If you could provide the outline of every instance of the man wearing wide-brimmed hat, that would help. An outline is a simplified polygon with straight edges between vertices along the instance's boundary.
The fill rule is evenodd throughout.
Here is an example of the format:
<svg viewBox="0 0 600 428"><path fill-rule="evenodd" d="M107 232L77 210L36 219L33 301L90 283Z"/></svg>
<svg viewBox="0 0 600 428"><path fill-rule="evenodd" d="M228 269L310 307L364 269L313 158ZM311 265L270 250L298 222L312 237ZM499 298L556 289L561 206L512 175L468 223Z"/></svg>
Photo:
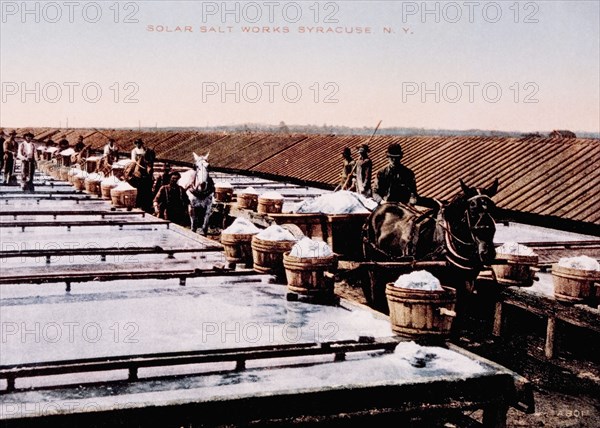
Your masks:
<svg viewBox="0 0 600 428"><path fill-rule="evenodd" d="M394 143L389 146L387 151L388 165L382 169L377 174L377 180L375 185L373 198L378 201L395 202L409 203L413 198L413 202L417 197L416 181L414 172L402 164L403 152L401 147L398 143Z"/></svg>
<svg viewBox="0 0 600 428"><path fill-rule="evenodd" d="M371 181L372 175L372 162L369 156L369 147L366 143L358 147L359 157L356 166L356 191L366 197L371 197L372 193Z"/></svg>
<svg viewBox="0 0 600 428"><path fill-rule="evenodd" d="M18 149L18 159L21 160L21 171L22 189L26 192L34 192L33 178L35 173L36 163L36 147L33 141L34 136L30 131L24 134L25 141L21 142Z"/></svg>
<svg viewBox="0 0 600 428"><path fill-rule="evenodd" d="M10 132L8 140L4 141L3 145L3 149L4 155L3 154L4 164L4 184L9 185L14 184L13 175L14 166L14 162L16 155L18 147L15 138L17 134L15 130Z"/></svg>

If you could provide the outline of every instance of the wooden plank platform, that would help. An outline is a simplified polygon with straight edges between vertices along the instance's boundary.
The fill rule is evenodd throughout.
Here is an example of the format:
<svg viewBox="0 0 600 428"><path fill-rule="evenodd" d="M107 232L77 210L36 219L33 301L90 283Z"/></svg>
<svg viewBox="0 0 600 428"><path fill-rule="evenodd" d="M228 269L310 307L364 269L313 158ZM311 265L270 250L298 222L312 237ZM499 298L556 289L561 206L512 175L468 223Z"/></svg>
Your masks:
<svg viewBox="0 0 600 428"><path fill-rule="evenodd" d="M128 216L141 216L145 218L146 212L138 209L129 210L123 209L90 210L83 207L79 210L37 210L33 207L29 210L4 210L0 211L0 217L12 217L15 221L18 217L29 216L51 216L55 218L59 216L99 216L103 218L107 216L115 216L119 215Z"/></svg>
<svg viewBox="0 0 600 428"><path fill-rule="evenodd" d="M91 220L83 221L61 221L57 220L53 221L41 221L37 220L25 221L0 221L0 228L20 228L23 230L34 227L68 227L66 228L78 227L117 226L121 228L124 226L147 226L164 225L169 227L170 222L156 218L154 219L141 220L119 219Z"/></svg>
<svg viewBox="0 0 600 428"><path fill-rule="evenodd" d="M0 253L0 259L9 258L45 258L48 265L53 257L80 256L100 256L102 261L106 261L106 256L122 256L152 254L152 255L161 254L167 255L171 259L175 254L186 253L203 253L208 252L221 251L223 247L215 241L215 245L201 247L189 248L163 248L158 246L152 247L130 247L120 248L116 247L96 248L74 248L38 249L5 250Z"/></svg>
<svg viewBox="0 0 600 428"><path fill-rule="evenodd" d="M513 306L547 319L547 324L545 346L545 358L552 359L556 355L557 349L555 338L557 325L556 320L560 321L599 333L600 329L600 311L585 305L578 304L574 305L561 302L550 296L532 293L525 289L517 287L505 287L498 292L494 317L493 332L494 336L502 336L504 324L503 310L505 305Z"/></svg>

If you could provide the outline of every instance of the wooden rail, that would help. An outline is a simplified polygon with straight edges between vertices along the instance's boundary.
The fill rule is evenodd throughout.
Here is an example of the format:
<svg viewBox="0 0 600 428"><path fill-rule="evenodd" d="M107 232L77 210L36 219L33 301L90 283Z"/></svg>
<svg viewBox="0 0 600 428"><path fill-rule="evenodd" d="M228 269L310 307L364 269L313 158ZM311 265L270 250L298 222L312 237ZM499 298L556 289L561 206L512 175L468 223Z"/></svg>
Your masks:
<svg viewBox="0 0 600 428"><path fill-rule="evenodd" d="M66 227L69 231L72 227L111 226L117 226L121 228L124 226L139 226L162 225L166 225L168 229L171 222L159 219L151 220L116 220L112 219L108 220L104 220L76 221L12 221L0 222L0 228L20 228L24 231L26 228L37 227Z"/></svg>
<svg viewBox="0 0 600 428"><path fill-rule="evenodd" d="M36 274L12 274L4 272L0 279L0 285L9 284L32 284L55 283L66 283L66 292L71 291L71 283L78 283L96 281L108 281L138 279L168 279L179 278L180 285L184 286L187 278L205 277L214 276L226 276L259 275L260 273L250 269L230 269L224 266L216 265L209 269L188 269L148 271L103 271L63 272Z"/></svg>
<svg viewBox="0 0 600 428"><path fill-rule="evenodd" d="M80 373L98 372L125 369L129 372L128 381L138 381L138 370L142 368L223 362L236 362L236 370L245 370L247 361L261 359L284 358L334 354L336 362L345 360L346 354L352 352L379 351L392 352L400 341L394 337L374 339L365 338L360 341L347 340L321 343L287 344L272 346L194 351L120 356L61 361L0 366L0 378L7 380L7 388L0 393L6 393L16 391L15 380L25 378Z"/></svg>
<svg viewBox="0 0 600 428"><path fill-rule="evenodd" d="M105 262L107 256L147 255L160 254L166 254L169 258L173 258L175 254L184 253L201 253L219 251L223 250L220 244L215 243L215 245L209 245L204 247L186 248L171 248L165 249L159 246L149 247L133 247L119 248L115 247L97 248L69 248L17 250L9 250L0 252L0 259L9 258L45 258L47 265L51 263L52 257L79 256L101 256L101 261Z"/></svg>
<svg viewBox="0 0 600 428"><path fill-rule="evenodd" d="M141 210L118 210L115 209L111 210L89 210L67 211L43 210L28 210L0 211L0 217L7 217L12 216L15 221L18 217L27 216L51 216L55 219L59 216L101 216L101 218L108 216L121 215L126 216L139 215L145 218L146 212Z"/></svg>

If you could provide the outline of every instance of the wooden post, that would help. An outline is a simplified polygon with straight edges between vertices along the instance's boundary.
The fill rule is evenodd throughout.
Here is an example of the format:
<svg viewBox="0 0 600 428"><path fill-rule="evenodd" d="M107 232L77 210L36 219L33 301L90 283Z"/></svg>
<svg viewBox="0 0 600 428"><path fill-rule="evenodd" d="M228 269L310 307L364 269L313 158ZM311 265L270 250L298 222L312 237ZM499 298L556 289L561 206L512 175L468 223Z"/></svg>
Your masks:
<svg viewBox="0 0 600 428"><path fill-rule="evenodd" d="M545 354L546 358L550 359L554 358L555 350L555 336L556 318L549 315L547 322L547 326L545 348Z"/></svg>
<svg viewBox="0 0 600 428"><path fill-rule="evenodd" d="M491 405L484 408L482 425L486 428L506 428L508 406L503 403L499 403Z"/></svg>
<svg viewBox="0 0 600 428"><path fill-rule="evenodd" d="M502 317L503 303L502 301L498 301L495 305L494 321L493 328L493 335L499 337L501 336L502 332L502 321L503 323Z"/></svg>

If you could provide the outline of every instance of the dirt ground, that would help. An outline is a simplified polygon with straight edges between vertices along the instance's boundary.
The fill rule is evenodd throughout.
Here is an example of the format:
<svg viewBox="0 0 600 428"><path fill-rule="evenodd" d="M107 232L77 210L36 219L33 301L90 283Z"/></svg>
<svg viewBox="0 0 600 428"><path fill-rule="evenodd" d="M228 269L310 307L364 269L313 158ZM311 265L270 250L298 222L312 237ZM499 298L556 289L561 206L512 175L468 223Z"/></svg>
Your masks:
<svg viewBox="0 0 600 428"><path fill-rule="evenodd" d="M491 316L482 316L482 313L491 314L490 308L481 307L479 311L451 341L461 347L498 363L520 374L532 382L534 388L535 414L526 414L513 408L508 411L508 427L519 427L600 428L600 335L594 334L566 326L562 326L558 339L560 352L554 360L548 362L543 356L545 325L544 321L522 311L516 310L507 313L507 323L503 337L497 338L492 336ZM341 282L336 284L336 294L344 298L361 303L366 304L362 289ZM476 413L471 416L479 419L480 414Z"/></svg>

